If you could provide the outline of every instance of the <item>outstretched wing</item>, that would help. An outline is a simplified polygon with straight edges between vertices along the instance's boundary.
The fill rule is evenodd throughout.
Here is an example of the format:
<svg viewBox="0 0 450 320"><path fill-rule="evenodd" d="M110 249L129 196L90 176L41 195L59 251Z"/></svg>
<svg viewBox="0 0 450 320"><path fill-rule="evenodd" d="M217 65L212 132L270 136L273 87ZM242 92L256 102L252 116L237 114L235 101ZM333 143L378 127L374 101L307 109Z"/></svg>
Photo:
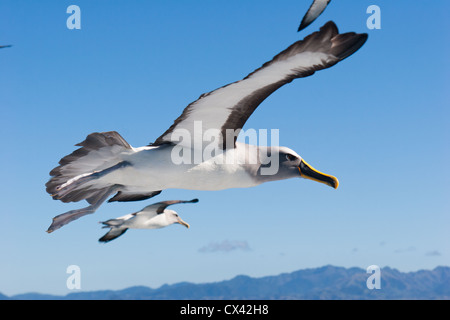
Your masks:
<svg viewBox="0 0 450 320"><path fill-rule="evenodd" d="M307 77L322 69L329 68L357 51L367 41L367 34L350 33L340 34L334 22L328 22L318 31L295 43L243 79L202 95L199 99L186 107L181 115L166 132L157 139L152 145L160 145L169 143L178 144L190 148L216 142L221 149L234 148L237 136L236 131L240 130L257 107L271 94L279 88L297 78ZM208 141L204 141L204 134L209 130ZM191 135L186 140L186 133Z"/></svg>
<svg viewBox="0 0 450 320"><path fill-rule="evenodd" d="M167 207L174 204L185 203L196 203L200 200L196 199L191 199L193 200L172 200L155 203L144 208L141 211L130 214L133 216L140 216L140 217L144 216L149 219L159 214L162 214Z"/></svg>
<svg viewBox="0 0 450 320"><path fill-rule="evenodd" d="M331 0L314 0L307 12L303 18L300 25L298 29L299 32L311 24L317 17L321 15L323 11L324 11Z"/></svg>
<svg viewBox="0 0 450 320"><path fill-rule="evenodd" d="M165 209L169 206L174 204L185 203L196 203L200 200L196 199L193 199L188 201L180 200L173 200L160 202L154 205L158 205L158 209L156 210L157 214L159 214L163 213Z"/></svg>

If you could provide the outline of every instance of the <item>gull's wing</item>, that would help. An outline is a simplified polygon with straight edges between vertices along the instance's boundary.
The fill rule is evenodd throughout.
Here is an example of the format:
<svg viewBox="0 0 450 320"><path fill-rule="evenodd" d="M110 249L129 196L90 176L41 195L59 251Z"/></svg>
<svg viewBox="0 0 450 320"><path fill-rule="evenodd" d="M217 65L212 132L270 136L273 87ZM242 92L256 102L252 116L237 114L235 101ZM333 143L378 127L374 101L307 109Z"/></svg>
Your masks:
<svg viewBox="0 0 450 320"><path fill-rule="evenodd" d="M314 0L312 4L303 18L300 25L298 29L299 32L311 24L325 9L331 0Z"/></svg>
<svg viewBox="0 0 450 320"><path fill-rule="evenodd" d="M196 199L193 199L188 201L180 200L174 200L159 202L158 205L157 214L159 214L163 213L166 208L171 205L181 203L196 203L200 200Z"/></svg>
<svg viewBox="0 0 450 320"><path fill-rule="evenodd" d="M174 204L183 203L196 203L200 200L197 199L193 199L188 201L186 200L172 200L155 203L146 207L140 211L132 214L134 216L140 215L138 216L144 215L149 218L150 218L159 214L162 214L167 207Z"/></svg>
<svg viewBox="0 0 450 320"><path fill-rule="evenodd" d="M200 98L186 107L181 115L166 132L157 139L152 145L159 145L171 143L191 147L204 143L210 143L214 141L222 149L233 147L237 138L233 131L227 133L227 129L240 130L251 115L259 105L263 101L272 93L282 86L296 79L312 75L316 71L330 67L354 53L367 41L367 34L360 34L352 33L339 34L337 27L333 22L328 22L318 31L295 43L240 81L235 82L200 96ZM203 141L203 133L210 129L215 132L210 141ZM190 139L180 139L179 136L186 132L190 133ZM202 131L198 130L200 123Z"/></svg>
<svg viewBox="0 0 450 320"><path fill-rule="evenodd" d="M0 45L0 49L3 48L7 48L12 46L10 45Z"/></svg>

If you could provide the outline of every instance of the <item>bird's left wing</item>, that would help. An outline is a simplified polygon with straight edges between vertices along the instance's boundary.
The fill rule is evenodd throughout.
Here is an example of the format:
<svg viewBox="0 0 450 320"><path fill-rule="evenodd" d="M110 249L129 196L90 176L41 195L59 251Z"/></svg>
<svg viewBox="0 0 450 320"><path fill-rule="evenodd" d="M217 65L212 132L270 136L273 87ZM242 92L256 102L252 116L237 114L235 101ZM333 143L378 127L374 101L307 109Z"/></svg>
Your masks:
<svg viewBox="0 0 450 320"><path fill-rule="evenodd" d="M158 215L159 214L162 214L167 207L174 204L185 203L196 203L200 200L196 199L193 199L188 201L186 200L175 200L163 201L156 204L154 204L158 207L156 211Z"/></svg>
<svg viewBox="0 0 450 320"><path fill-rule="evenodd" d="M317 17L321 15L323 11L324 11L331 0L314 0L307 12L303 18L300 25L298 29L299 32L311 24Z"/></svg>
<svg viewBox="0 0 450 320"><path fill-rule="evenodd" d="M171 200L155 203L144 208L141 211L130 214L134 217L139 216L141 217L144 216L148 218L151 218L157 215L162 214L167 207L174 204L183 203L196 203L200 200L196 199L191 199L193 200Z"/></svg>
<svg viewBox="0 0 450 320"><path fill-rule="evenodd" d="M189 148L202 147L206 144L217 143L219 148L225 149L234 148L238 132L258 106L272 93L282 86L296 79L312 75L316 71L330 67L354 53L364 44L367 38L367 34L350 33L340 34L334 22L328 22L318 31L295 43L243 79L202 95L199 99L187 106L169 129L151 145L176 144Z"/></svg>

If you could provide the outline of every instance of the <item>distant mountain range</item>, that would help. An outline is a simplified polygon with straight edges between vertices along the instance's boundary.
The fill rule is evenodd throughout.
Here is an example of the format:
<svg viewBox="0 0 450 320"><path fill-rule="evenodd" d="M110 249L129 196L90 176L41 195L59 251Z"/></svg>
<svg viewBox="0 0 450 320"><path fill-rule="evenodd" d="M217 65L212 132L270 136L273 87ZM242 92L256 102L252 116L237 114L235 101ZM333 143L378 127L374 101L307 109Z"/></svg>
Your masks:
<svg viewBox="0 0 450 320"><path fill-rule="evenodd" d="M206 300L314 300L325 299L329 300L372 299L398 300L403 299L418 299L422 300L441 299L450 300L450 267L438 267L433 270L423 270L415 272L404 273L388 267L381 268L381 289L368 289L366 282L370 275L363 269L325 266L319 268L307 269L278 275L255 278L240 275L230 280L212 283L196 284L185 282L169 285L164 285L156 289L142 286L137 286L115 291L111 290L84 292L74 292L63 296L59 296L36 293L30 293L15 295L10 297L0 294L0 300L12 299L17 300Z"/></svg>

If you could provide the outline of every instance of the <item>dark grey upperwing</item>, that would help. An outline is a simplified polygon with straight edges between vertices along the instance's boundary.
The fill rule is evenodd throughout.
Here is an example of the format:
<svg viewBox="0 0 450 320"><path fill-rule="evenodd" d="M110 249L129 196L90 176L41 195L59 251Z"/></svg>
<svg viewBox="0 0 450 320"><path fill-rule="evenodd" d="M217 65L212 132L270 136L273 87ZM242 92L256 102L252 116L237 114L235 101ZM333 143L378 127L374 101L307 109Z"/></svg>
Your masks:
<svg viewBox="0 0 450 320"><path fill-rule="evenodd" d="M201 121L203 132L210 129L216 130L215 140L222 149L234 147L237 137L236 132L240 130L251 115L263 100L279 88L297 78L307 77L322 69L328 68L343 60L358 50L367 40L367 34L357 34L353 32L340 34L335 24L330 21L323 26L320 31L312 33L304 39L295 43L243 79L202 95L199 99L187 106L181 115L166 132L157 139L152 145L159 145L171 143L189 147L195 146L194 139L203 138L194 135L194 126L196 121ZM182 129L191 133L191 140L177 140L171 136L177 131L181 133Z"/></svg>
<svg viewBox="0 0 450 320"><path fill-rule="evenodd" d="M111 228L106 234L99 239L99 242L103 242L105 243L113 240L119 237L125 233L128 229L129 228Z"/></svg>
<svg viewBox="0 0 450 320"><path fill-rule="evenodd" d="M157 206L156 214L162 214L167 207L174 204L183 203L196 203L200 200L196 199L191 200L187 201L181 200L173 200L160 202L153 205L151 206Z"/></svg>

